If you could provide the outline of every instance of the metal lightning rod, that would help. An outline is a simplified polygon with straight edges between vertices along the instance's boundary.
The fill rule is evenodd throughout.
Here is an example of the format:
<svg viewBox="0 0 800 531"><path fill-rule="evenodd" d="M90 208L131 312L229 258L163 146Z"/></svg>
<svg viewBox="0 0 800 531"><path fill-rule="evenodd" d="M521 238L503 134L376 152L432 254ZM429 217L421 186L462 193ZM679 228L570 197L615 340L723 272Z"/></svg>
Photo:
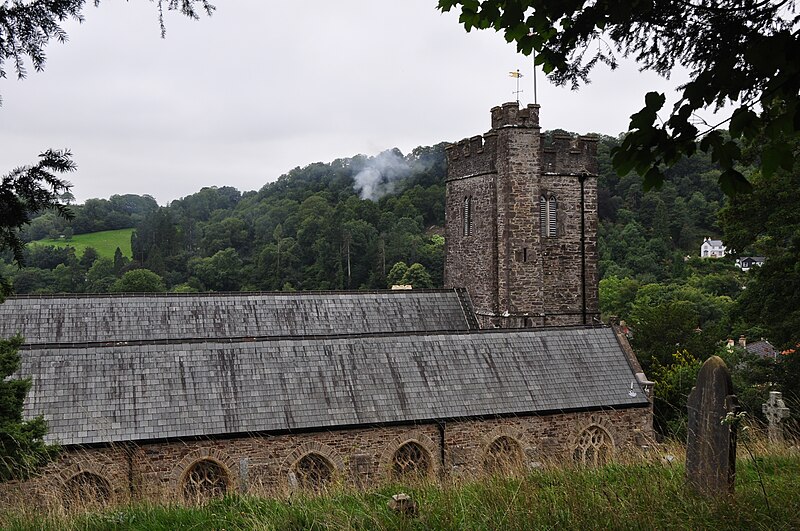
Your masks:
<svg viewBox="0 0 800 531"><path fill-rule="evenodd" d="M536 58L536 52L534 48L533 53L533 86L534 104L538 104L537 89L537 85L536 66L535 62Z"/></svg>

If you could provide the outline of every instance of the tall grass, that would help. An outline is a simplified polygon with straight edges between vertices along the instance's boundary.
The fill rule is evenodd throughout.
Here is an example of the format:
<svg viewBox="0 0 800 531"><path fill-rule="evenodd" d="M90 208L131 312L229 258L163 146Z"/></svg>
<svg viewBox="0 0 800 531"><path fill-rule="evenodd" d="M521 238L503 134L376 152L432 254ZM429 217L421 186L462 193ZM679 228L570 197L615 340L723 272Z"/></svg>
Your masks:
<svg viewBox="0 0 800 531"><path fill-rule="evenodd" d="M692 529L800 529L800 455L796 452L757 453L756 459L739 459L735 495L715 500L699 497L685 487L683 461L679 451L671 462L659 456L636 464L614 464L598 469L569 468L534 471L519 477L489 477L473 481L428 482L411 485L396 484L365 491L339 487L319 496L288 496L283 499L271 499L248 496L231 496L193 507L170 504L139 504L83 513L42 514L24 510L0 510L0 525L7 529L145 529L149 530L196 529L273 529L277 530L314 529ZM390 496L405 491L418 503L419 513L414 519L395 514L386 506ZM760 488L762 480L769 498L769 509Z"/></svg>

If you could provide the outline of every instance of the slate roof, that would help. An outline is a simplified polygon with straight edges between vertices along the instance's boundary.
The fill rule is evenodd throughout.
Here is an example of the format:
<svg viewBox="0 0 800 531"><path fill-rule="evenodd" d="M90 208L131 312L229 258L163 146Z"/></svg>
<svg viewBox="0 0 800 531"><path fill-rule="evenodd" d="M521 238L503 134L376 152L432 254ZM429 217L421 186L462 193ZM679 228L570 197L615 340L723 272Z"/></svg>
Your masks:
<svg viewBox="0 0 800 531"><path fill-rule="evenodd" d="M26 417L42 413L49 422L49 438L65 445L318 428L543 412L584 408L648 406L643 392L632 398L627 394L635 377L611 328L557 328L526 330L303 338L250 341L98 346L58 348L35 345L22 351L22 376L31 376L34 382L25 404Z"/></svg>
<svg viewBox="0 0 800 531"><path fill-rule="evenodd" d="M778 352L768 341L763 339L761 340L747 343L745 348L749 352L764 358L777 358Z"/></svg>
<svg viewBox="0 0 800 531"><path fill-rule="evenodd" d="M294 336L456 330L469 330L468 318L474 318L468 301L455 290L412 290L408 291L194 294L154 294L103 296L12 297L0 306L0 338L22 333L27 344L81 343L169 340L193 338L217 339L222 338Z"/></svg>

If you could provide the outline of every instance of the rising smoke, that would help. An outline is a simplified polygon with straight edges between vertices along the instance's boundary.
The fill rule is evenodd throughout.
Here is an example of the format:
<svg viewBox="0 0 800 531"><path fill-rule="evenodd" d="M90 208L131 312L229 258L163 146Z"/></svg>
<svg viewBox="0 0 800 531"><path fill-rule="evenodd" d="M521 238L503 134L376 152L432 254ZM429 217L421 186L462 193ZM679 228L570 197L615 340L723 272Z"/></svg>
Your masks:
<svg viewBox="0 0 800 531"><path fill-rule="evenodd" d="M374 157L365 160L364 165L354 177L354 189L359 193L361 198L376 201L385 195L393 192L399 181L408 176L412 171L412 165L405 159L400 151L396 149L392 149L383 152Z"/></svg>

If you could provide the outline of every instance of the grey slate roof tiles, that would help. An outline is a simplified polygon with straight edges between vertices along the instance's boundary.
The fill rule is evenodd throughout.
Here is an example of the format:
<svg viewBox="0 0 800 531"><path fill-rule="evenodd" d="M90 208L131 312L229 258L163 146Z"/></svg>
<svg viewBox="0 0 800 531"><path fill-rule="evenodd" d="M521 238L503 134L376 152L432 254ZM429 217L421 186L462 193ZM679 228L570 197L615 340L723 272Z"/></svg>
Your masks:
<svg viewBox="0 0 800 531"><path fill-rule="evenodd" d="M352 293L343 292L307 293L208 294L192 295L165 294L141 296L31 297L10 298L0 306L0 338L22 333L27 344L112 342L206 338L263 337L457 330L469 330L465 312L458 294L452 290L434 291L395 291Z"/></svg>
<svg viewBox="0 0 800 531"><path fill-rule="evenodd" d="M48 437L65 445L299 429L537 412L581 408L642 406L648 403L642 392L631 398L627 392L635 378L612 331L605 328L571 328L470 333L462 332L345 337L325 337L251 341L99 346L61 348L38 346L22 351L23 363L20 375L34 378L25 406L25 415L43 414L51 427ZM420 297L419 304L424 305L428 297Z"/></svg>

